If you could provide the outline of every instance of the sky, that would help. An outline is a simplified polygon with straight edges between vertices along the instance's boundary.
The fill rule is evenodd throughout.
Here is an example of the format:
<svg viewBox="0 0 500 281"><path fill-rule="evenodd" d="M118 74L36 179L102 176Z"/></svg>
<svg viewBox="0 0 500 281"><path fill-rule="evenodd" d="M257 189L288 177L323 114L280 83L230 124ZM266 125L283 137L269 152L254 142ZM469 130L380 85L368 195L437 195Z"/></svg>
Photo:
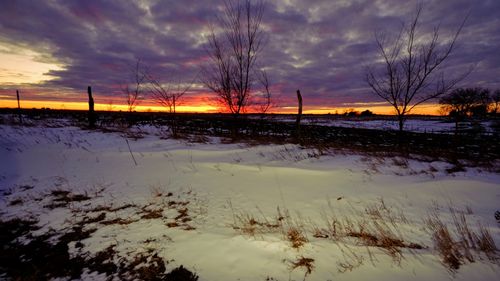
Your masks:
<svg viewBox="0 0 500 281"><path fill-rule="evenodd" d="M200 82L200 68L207 60L207 36L223 6L223 0L214 0L82 1L50 0L42 1L4 0L0 12L0 107L14 106L15 90L20 89L24 107L55 107L70 108L85 105L87 85L92 86L98 109L119 109L125 101L119 87L130 81L129 66L139 59L158 79L189 83L194 81L194 85L182 101L180 110L197 111L218 111L211 92ZM367 67L379 65L380 61L377 51L374 34L379 31L393 36L415 11L418 3L423 5L420 29L424 34L439 25L442 39L450 38L468 14L466 23L453 53L440 71L451 77L458 75L473 67L473 72L458 86L500 89L500 0L429 0L419 1L379 0L277 0L265 2L262 26L266 42L257 62L269 74L276 112L295 111L296 102L295 91L301 89L306 112L333 112L347 108L389 110L384 102L371 92L364 78ZM149 99L143 99L138 110L154 109L155 103ZM421 108L436 110L431 104Z"/></svg>

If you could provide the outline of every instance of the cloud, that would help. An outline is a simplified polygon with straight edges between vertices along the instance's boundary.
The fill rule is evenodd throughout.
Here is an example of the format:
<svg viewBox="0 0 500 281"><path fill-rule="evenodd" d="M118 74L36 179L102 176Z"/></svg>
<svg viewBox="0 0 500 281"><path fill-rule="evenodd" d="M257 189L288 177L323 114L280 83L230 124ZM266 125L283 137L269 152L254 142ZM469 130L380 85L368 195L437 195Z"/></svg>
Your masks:
<svg viewBox="0 0 500 281"><path fill-rule="evenodd" d="M37 85L38 89L47 88L51 99L56 99L58 94L54 89L64 89L65 95L60 97L76 99L87 85L92 85L103 99L117 95L118 85L127 81L129 75L127 66L140 58L152 73L161 77L175 75L178 80L191 81L199 71L199 65L206 56L204 44L209 25L221 11L223 1L202 1L191 0L177 1L66 1L62 0L44 1L17 0L4 2L0 11L0 44L29 48L38 54L36 61L61 65L63 69L53 69L47 74L55 78ZM306 103L313 105L337 105L360 102L380 102L378 98L370 92L363 78L366 66L376 62L377 52L374 42L374 32L381 29L392 35L415 9L417 4L393 0L316 1L281 0L267 2L263 23L266 30L266 43L259 64L267 69L278 98L284 102L283 106L292 105L296 89L301 89ZM469 16L455 52L447 64L449 73L459 73L474 63L475 69L463 83L467 86L482 86L500 89L500 33L497 13L500 9L500 1L481 0L423 1L422 31L428 31L439 25L444 36L452 34L470 10ZM207 90L195 88L201 94L206 95ZM0 47L0 52L8 52Z"/></svg>

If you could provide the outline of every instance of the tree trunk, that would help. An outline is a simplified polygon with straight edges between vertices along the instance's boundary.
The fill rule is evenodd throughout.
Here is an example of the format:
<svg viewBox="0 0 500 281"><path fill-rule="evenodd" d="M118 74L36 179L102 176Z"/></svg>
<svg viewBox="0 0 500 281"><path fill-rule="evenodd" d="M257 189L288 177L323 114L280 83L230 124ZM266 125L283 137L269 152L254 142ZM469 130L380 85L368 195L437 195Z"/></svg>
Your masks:
<svg viewBox="0 0 500 281"><path fill-rule="evenodd" d="M172 100L171 117L171 131L174 138L177 138L178 136L177 132L176 119L176 100L175 95L176 94L172 95Z"/></svg>
<svg viewBox="0 0 500 281"><path fill-rule="evenodd" d="M300 139L301 132L300 131L300 125L302 114L302 97L300 91L301 90L297 90L298 107L298 112L296 120L296 137Z"/></svg>
<svg viewBox="0 0 500 281"><path fill-rule="evenodd" d="M89 106L88 115L88 124L89 128L94 128L95 126L95 118L94 105L94 101L92 95L92 91L91 86L88 86L88 102Z"/></svg>
<svg viewBox="0 0 500 281"><path fill-rule="evenodd" d="M399 132L403 132L404 124L404 116L402 115L398 115L399 128Z"/></svg>
<svg viewBox="0 0 500 281"><path fill-rule="evenodd" d="M21 111L20 102L20 97L19 92L20 91L16 90L16 94L18 106L18 112L19 122L22 124L23 123Z"/></svg>

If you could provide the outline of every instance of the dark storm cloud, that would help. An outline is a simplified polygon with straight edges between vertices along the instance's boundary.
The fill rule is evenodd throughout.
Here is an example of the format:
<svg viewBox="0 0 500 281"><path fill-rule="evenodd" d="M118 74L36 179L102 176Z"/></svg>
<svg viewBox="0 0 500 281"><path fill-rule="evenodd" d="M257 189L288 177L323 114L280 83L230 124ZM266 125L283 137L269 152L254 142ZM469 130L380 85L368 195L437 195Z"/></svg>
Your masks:
<svg viewBox="0 0 500 281"><path fill-rule="evenodd" d="M209 23L213 22L222 5L222 1L173 0L169 1L52 1L2 1L0 12L0 42L28 47L40 53L39 61L57 61L66 67L62 70L54 70L49 73L57 78L45 83L47 87L67 89L80 92L91 83L101 96L116 95L117 85L126 81L128 76L127 66L139 58L157 76L176 74L178 79L192 80L198 72L200 63L206 56L204 44ZM403 21L415 10L416 2L407 2L392 0L369 0L347 1L318 0L314 1L284 0L280 1L268 1L264 17L267 44L258 64L267 69L273 84L282 101L293 101L295 90L299 87L309 105L340 105L344 103L379 101L375 96L371 95L363 78L366 66L373 64L376 58L374 31L385 30L389 35L399 30ZM423 1L424 9L421 19L422 30L430 30L439 24L443 35L452 35L465 16L470 13L468 20L459 40L459 45L447 64L449 73L457 74L474 64L474 71L463 83L467 86L481 86L500 89L500 56L498 50L500 43L500 23L498 19L500 1L494 0L469 1L465 0L443 1Z"/></svg>

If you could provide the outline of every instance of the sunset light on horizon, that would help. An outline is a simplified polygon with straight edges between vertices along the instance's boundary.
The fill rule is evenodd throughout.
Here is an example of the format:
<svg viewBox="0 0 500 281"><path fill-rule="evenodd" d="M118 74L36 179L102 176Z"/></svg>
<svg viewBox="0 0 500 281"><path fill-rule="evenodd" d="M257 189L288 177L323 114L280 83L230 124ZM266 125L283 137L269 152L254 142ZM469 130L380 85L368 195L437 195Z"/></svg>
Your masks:
<svg viewBox="0 0 500 281"><path fill-rule="evenodd" d="M375 103L375 105L355 106L324 107L318 106L317 107L309 106L304 107L303 114L343 114L352 111L359 113L363 111L368 110L375 114L386 115L395 115L394 108L390 106ZM26 109L38 109L75 110L88 110L88 102L41 101L23 100L21 104L21 108ZM214 113L225 112L215 104L199 105L194 104L190 105L179 105L176 112L183 113ZM411 114L420 115L443 115L440 111L441 106L437 104L427 104L416 108ZM127 111L127 105L110 103L101 103L97 101L95 107L95 111ZM168 112L168 108L155 104L140 104L133 111L142 112ZM297 114L297 108L293 106L285 107L270 108L268 113L283 114ZM2 99L0 102L0 108L17 108L17 100L11 99ZM256 111L250 111L247 113L259 113Z"/></svg>

